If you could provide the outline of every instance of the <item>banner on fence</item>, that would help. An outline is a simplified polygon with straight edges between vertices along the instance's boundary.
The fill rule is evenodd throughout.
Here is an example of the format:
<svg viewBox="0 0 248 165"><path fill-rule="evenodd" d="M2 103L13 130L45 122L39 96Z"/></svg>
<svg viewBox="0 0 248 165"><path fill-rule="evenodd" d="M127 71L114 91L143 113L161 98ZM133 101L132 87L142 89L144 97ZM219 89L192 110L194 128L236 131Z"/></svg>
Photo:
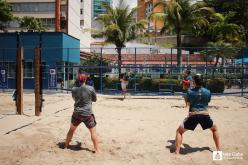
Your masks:
<svg viewBox="0 0 248 165"><path fill-rule="evenodd" d="M7 68L3 66L0 66L0 88L8 88L8 81Z"/></svg>
<svg viewBox="0 0 248 165"><path fill-rule="evenodd" d="M50 69L49 72L48 87L51 88L56 88L57 86L57 78L56 69Z"/></svg>

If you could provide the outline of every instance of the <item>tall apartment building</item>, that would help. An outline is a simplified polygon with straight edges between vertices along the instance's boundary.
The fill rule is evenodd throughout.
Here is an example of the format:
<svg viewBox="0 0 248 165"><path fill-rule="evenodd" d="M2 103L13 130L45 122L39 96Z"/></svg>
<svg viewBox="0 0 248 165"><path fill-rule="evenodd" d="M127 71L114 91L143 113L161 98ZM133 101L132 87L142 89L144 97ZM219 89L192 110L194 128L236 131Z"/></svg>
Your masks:
<svg viewBox="0 0 248 165"><path fill-rule="evenodd" d="M112 5L113 1L112 3L112 0L93 0L93 16L92 14L93 18L94 18L98 16L100 14L104 13L105 11L106 10L102 7L102 3L107 3L111 5Z"/></svg>
<svg viewBox="0 0 248 165"><path fill-rule="evenodd" d="M138 6L137 11L137 20L141 20L143 19L148 20L148 17L153 13L160 12L163 10L159 7L154 8L154 5L159 1L157 0L138 0L137 5ZM161 21L157 21L153 20L155 21L149 21L148 25L148 29L146 29L150 32L160 31L160 30L163 26L163 22Z"/></svg>
<svg viewBox="0 0 248 165"><path fill-rule="evenodd" d="M102 6L103 3L107 3L111 5L112 7L113 3L112 0L93 0L92 9L92 23L91 21L92 28L96 29L100 29L102 28L102 24L94 19L99 15L100 14L106 13L104 12L106 11Z"/></svg>
<svg viewBox="0 0 248 165"><path fill-rule="evenodd" d="M19 17L30 16L41 19L43 23L48 29L48 31L56 31L56 20L59 20L58 24L60 24L60 31L67 33L72 36L80 39L80 47L90 47L91 39L90 32L84 29L91 29L91 0L6 0L11 4L12 8L13 15ZM21 30L17 22L11 22L9 26L8 31L12 32ZM60 17L56 16L56 10L59 6Z"/></svg>
<svg viewBox="0 0 248 165"><path fill-rule="evenodd" d="M80 10L80 24L81 32L83 33L82 40L83 40L88 44L81 45L81 46L89 48L92 41L91 34L89 31L89 29L91 29L92 25L91 27L92 18L91 20L92 16L92 0L79 0L81 1Z"/></svg>

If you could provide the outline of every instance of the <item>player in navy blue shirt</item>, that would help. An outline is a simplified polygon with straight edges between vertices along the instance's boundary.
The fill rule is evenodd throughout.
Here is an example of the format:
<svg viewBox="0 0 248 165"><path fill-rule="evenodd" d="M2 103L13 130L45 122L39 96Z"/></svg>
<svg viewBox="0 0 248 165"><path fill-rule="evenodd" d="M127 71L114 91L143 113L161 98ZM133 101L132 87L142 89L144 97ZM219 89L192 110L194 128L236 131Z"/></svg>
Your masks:
<svg viewBox="0 0 248 165"><path fill-rule="evenodd" d="M179 127L176 132L176 149L175 154L179 154L181 144L182 144L182 134L188 130L194 130L199 123L204 131L206 128L211 130L213 134L213 138L218 152L220 149L220 145L219 134L217 128L217 127L213 122L213 121L209 115L207 107L211 99L211 94L209 90L205 88L202 87L202 82L203 84L202 77L199 75L195 75L193 78L193 82L195 87L193 89L189 89L185 97L186 100L189 104L189 113L188 117L185 118L183 122Z"/></svg>

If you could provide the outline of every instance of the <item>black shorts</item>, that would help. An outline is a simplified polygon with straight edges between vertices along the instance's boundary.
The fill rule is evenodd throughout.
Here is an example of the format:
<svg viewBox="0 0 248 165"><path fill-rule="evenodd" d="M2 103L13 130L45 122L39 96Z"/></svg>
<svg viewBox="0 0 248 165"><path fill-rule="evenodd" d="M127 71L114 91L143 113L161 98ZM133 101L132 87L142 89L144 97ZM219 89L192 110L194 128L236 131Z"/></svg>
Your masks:
<svg viewBox="0 0 248 165"><path fill-rule="evenodd" d="M198 115L193 115L184 119L183 124L182 122L181 127L185 128L186 129L191 130L193 131L196 127L199 123L200 124L203 130L211 128L213 125L213 121L209 115L197 114Z"/></svg>
<svg viewBox="0 0 248 165"><path fill-rule="evenodd" d="M88 129L90 129L96 126L95 116L92 114L89 116L83 116L76 112L74 112L71 118L71 122L74 126L78 126L82 121Z"/></svg>

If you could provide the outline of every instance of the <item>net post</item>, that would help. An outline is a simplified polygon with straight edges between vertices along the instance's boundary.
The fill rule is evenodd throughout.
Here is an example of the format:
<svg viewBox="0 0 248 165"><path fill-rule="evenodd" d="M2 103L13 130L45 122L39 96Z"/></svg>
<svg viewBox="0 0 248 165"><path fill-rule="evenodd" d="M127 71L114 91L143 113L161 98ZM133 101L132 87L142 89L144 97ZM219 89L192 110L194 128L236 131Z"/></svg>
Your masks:
<svg viewBox="0 0 248 165"><path fill-rule="evenodd" d="M16 102L17 112L20 116L21 115L23 114L23 48L18 48L17 59L17 98Z"/></svg>
<svg viewBox="0 0 248 165"><path fill-rule="evenodd" d="M136 88L136 81L137 67L137 62L136 64L137 60L137 51L136 53L137 49L135 46L135 66L134 79L134 86L135 94L137 89Z"/></svg>
<svg viewBox="0 0 248 165"><path fill-rule="evenodd" d="M103 67L102 69L103 62L102 64L103 57L103 53L102 55L103 51L103 49L101 46L100 53L100 92L103 93L103 80L102 76L103 70L102 71Z"/></svg>
<svg viewBox="0 0 248 165"><path fill-rule="evenodd" d="M34 65L35 69L35 84L34 82L35 86L35 114L36 116L40 116L42 106L40 105L42 105L41 90L41 59L40 48L36 47L38 48L35 48L35 54L34 59L35 67Z"/></svg>
<svg viewBox="0 0 248 165"><path fill-rule="evenodd" d="M243 89L244 83L244 54L245 50L241 48L242 58L242 73L241 86L241 95L243 98L244 94L244 87Z"/></svg>
<svg viewBox="0 0 248 165"><path fill-rule="evenodd" d="M69 80L70 82L69 77L69 69L70 71L69 66L69 60L70 56L69 58L70 51L68 47L67 50L67 88L68 90L69 88ZM68 94L69 93L67 89L67 93ZM64 72L64 74L65 74L65 73ZM64 83L65 83L65 82L64 81Z"/></svg>

